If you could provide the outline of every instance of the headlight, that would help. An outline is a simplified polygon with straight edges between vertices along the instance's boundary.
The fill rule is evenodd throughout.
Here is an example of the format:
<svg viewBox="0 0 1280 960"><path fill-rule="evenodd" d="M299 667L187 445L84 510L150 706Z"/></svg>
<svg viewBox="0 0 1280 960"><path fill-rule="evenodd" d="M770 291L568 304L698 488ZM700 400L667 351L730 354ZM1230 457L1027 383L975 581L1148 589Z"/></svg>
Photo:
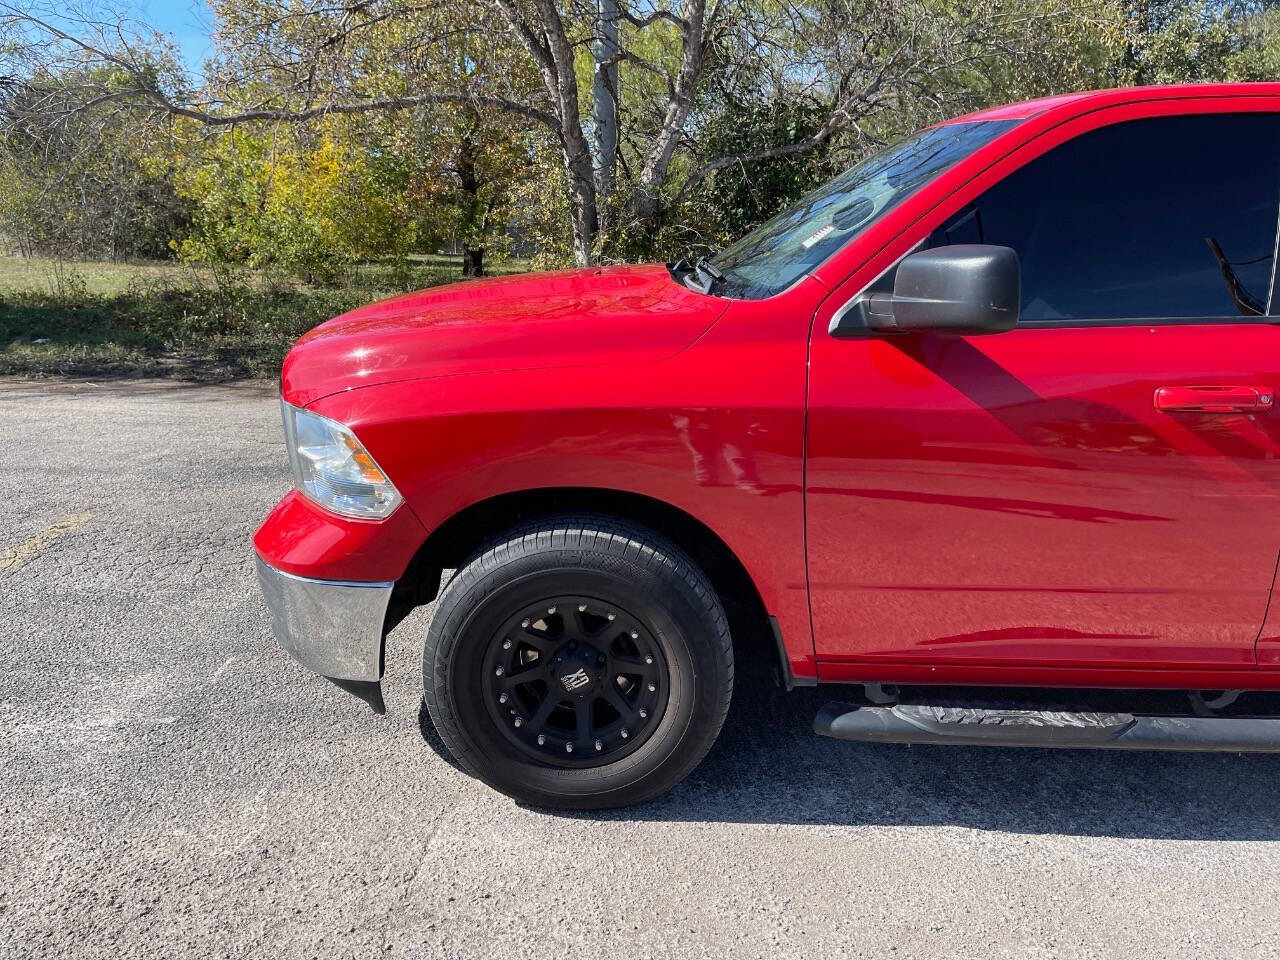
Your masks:
<svg viewBox="0 0 1280 960"><path fill-rule="evenodd" d="M378 519L388 517L401 504L402 496L349 429L339 423L282 402L283 419L295 486L302 493L327 510L352 518Z"/></svg>

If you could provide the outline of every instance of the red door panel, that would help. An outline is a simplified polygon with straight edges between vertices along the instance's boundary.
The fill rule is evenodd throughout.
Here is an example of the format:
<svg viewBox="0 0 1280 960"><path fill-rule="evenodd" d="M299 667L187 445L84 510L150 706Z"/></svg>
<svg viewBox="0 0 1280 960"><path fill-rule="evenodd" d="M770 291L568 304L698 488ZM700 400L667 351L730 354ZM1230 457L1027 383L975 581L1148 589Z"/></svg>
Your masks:
<svg viewBox="0 0 1280 960"><path fill-rule="evenodd" d="M1280 330L1266 324L1025 328L989 337L904 336L890 339L840 340L818 333L812 342L807 482L807 519L813 622L820 661L1118 667L1249 667L1267 605L1280 537L1280 420L1270 400L1280 381ZM1215 392L1200 409L1189 394Z"/></svg>

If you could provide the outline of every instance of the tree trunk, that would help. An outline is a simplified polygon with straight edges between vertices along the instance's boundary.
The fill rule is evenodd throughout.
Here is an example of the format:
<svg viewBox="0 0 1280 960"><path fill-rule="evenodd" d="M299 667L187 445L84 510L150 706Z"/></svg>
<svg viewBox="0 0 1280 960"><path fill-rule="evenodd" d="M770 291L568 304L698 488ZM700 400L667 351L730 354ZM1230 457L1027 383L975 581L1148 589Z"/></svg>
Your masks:
<svg viewBox="0 0 1280 960"><path fill-rule="evenodd" d="M603 217L615 187L618 144L618 97L619 9L617 0L597 0L596 32L598 39L593 45L594 70L593 91L593 116L596 153L595 176L598 209Z"/></svg>
<svg viewBox="0 0 1280 960"><path fill-rule="evenodd" d="M644 221L657 214L662 199L660 194L692 107L704 66L706 51L704 30L705 0L688 0L684 13L685 19L681 26L682 38L682 62L674 81L662 123L639 175L636 195L632 203L633 212Z"/></svg>
<svg viewBox="0 0 1280 960"><path fill-rule="evenodd" d="M462 235L463 258L462 263L462 276L467 277L477 277L483 275L483 248L477 244L484 236L484 205L479 195L482 188L481 175L476 162L479 151L476 139L480 122L478 114L471 110L466 126L459 131L458 148L455 164L455 172L458 178L461 195L460 207L463 212Z"/></svg>
<svg viewBox="0 0 1280 960"><path fill-rule="evenodd" d="M581 162L575 163L566 155L566 169L571 205L571 219L573 254L575 263L583 267L591 266L594 258L594 248L598 226L595 190L589 157L584 170Z"/></svg>
<svg viewBox="0 0 1280 960"><path fill-rule="evenodd" d="M483 261L484 249L468 247L464 245L462 265L462 275L468 277L483 277Z"/></svg>
<svg viewBox="0 0 1280 960"><path fill-rule="evenodd" d="M556 78L561 96L557 111L560 119L562 152L571 204L574 260L582 267L593 265L594 249L599 226L594 164L589 145L578 115L578 96L571 66ZM566 42L563 60L571 65L573 60Z"/></svg>
<svg viewBox="0 0 1280 960"><path fill-rule="evenodd" d="M514 0L494 0L517 39L529 52L538 66L546 89L554 105L552 112L561 147L570 202L573 255L578 266L591 266L599 226L594 162L581 122L579 93L575 75L575 52L566 32L556 0L531 0L537 16L536 26L532 26L524 20Z"/></svg>

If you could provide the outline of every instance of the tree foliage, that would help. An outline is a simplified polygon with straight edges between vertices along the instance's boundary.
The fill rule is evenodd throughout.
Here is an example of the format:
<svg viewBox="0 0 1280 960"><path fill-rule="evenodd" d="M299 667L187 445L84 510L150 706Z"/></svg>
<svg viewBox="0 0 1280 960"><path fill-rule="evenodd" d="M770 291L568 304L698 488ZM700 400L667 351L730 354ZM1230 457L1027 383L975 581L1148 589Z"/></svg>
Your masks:
<svg viewBox="0 0 1280 960"><path fill-rule="evenodd" d="M402 253L415 248L416 224L397 215L397 201L405 187L405 176L392 159L371 150L338 120L327 120L299 137L295 128L236 129L200 145L198 150L175 152L175 179L180 193L194 204L190 233L174 245L183 259L219 262L243 262L253 267L278 266L311 280L327 278L339 265L387 253Z"/></svg>
<svg viewBox="0 0 1280 960"><path fill-rule="evenodd" d="M7 233L42 199L61 216L74 209L77 185L103 184L124 219L110 229L123 238L163 233L183 257L279 265L313 279L354 260L460 245L473 272L483 267L484 251L533 250L541 264L675 256L724 243L827 176L918 126L987 105L1076 89L1143 83L1280 78L1280 8L1268 0L481 0L215 0L215 52L199 83L189 78L151 32L102 6L79 18L0 0L0 139ZM105 228L109 218L85 212L72 220ZM50 226L41 243L65 243Z"/></svg>
<svg viewBox="0 0 1280 960"><path fill-rule="evenodd" d="M170 238L185 230L190 209L178 194L147 138L139 135L142 126L136 112L116 110L84 97L65 102L66 112L50 124L0 124L0 232L26 253L52 253L75 257L113 260L164 255ZM112 67L75 64L56 80L71 90L112 86L124 78ZM32 90L23 88L11 93L11 109L22 111L43 107L32 103Z"/></svg>
<svg viewBox="0 0 1280 960"><path fill-rule="evenodd" d="M1280 10L1270 3L1200 0L1188 3L1169 0L1132 0L1125 9L1127 42L1119 73L1120 82L1137 85L1188 82L1223 82L1280 79Z"/></svg>

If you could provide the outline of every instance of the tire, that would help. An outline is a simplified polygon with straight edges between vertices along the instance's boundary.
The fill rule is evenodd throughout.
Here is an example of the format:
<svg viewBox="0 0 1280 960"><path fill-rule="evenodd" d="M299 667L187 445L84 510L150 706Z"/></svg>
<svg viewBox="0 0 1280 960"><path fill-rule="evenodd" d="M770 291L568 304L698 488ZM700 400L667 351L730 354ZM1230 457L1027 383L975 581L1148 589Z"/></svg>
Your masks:
<svg viewBox="0 0 1280 960"><path fill-rule="evenodd" d="M684 552L653 530L607 516L577 515L546 518L518 527L469 558L440 593L426 637L423 666L426 707L446 748L465 771L520 802L555 808L596 809L639 803L669 790L690 773L714 743L728 711L733 683L732 643L725 613L707 578Z"/></svg>

